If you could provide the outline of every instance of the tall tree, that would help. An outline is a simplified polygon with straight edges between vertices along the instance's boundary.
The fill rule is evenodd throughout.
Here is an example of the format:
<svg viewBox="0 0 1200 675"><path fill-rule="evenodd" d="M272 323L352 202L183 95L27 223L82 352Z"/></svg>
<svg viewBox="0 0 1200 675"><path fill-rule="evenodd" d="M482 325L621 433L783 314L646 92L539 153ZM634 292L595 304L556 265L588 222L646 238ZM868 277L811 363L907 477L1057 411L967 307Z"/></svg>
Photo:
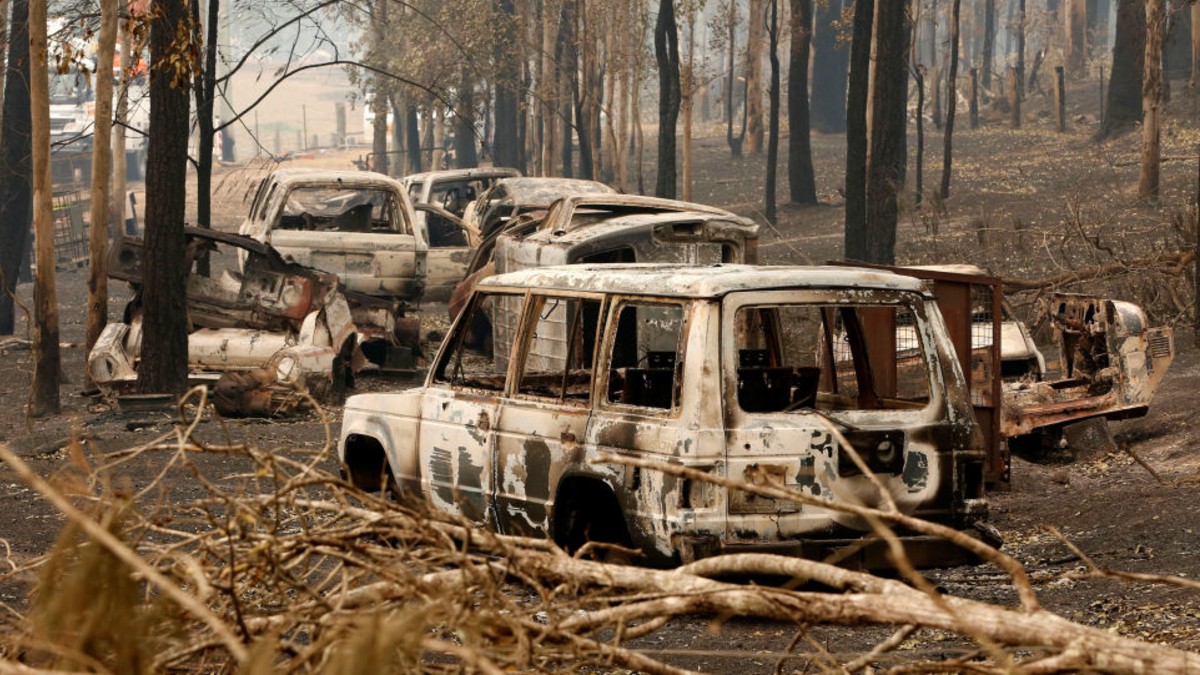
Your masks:
<svg viewBox="0 0 1200 675"><path fill-rule="evenodd" d="M747 137L744 149L749 156L762 154L764 142L762 68L766 0L748 0L748 34L745 70L748 124Z"/></svg>
<svg viewBox="0 0 1200 675"><path fill-rule="evenodd" d="M495 120L496 124L495 139L493 144L495 165L513 168L518 165L518 85L519 71L516 59L517 53L507 41L497 39L495 54L498 66L496 86ZM516 18L514 0L499 0L499 5L501 18L509 27L509 34L515 33Z"/></svg>
<svg viewBox="0 0 1200 675"><path fill-rule="evenodd" d="M373 78L372 109L374 115L372 131L372 156L371 169L377 172L387 174L389 169L387 115L388 111L387 81L377 72ZM388 0L375 0L371 13L371 46L367 58L369 63L378 64L386 64L384 51L387 38Z"/></svg>
<svg viewBox="0 0 1200 675"><path fill-rule="evenodd" d="M875 0L855 0L853 22L853 33L850 57L847 102L847 151L845 185L845 215L844 248L846 259L863 261L867 259L867 191L866 187L868 138L867 111L870 75L872 34L874 22Z"/></svg>
<svg viewBox="0 0 1200 675"><path fill-rule="evenodd" d="M748 90L744 92L741 131L736 138L733 133L735 110L736 60L736 40L738 20L737 4L736 0L728 0L728 16L727 77L725 91L726 119L727 131L726 136L727 144L733 157L741 157L747 126L748 104Z"/></svg>
<svg viewBox="0 0 1200 675"><path fill-rule="evenodd" d="M1016 97L1018 101L1023 100L1025 95L1025 62L1026 40L1026 30L1028 23L1028 18L1026 10L1026 0L1018 0L1018 7L1016 19L1017 48L1016 61L1017 87Z"/></svg>
<svg viewBox="0 0 1200 675"><path fill-rule="evenodd" d="M846 131L846 95L849 49L844 45L840 44L838 26L842 17L843 0L818 0L815 27L812 37L813 49L811 100L812 127L824 133L840 133Z"/></svg>
<svg viewBox="0 0 1200 675"><path fill-rule="evenodd" d="M808 75L813 16L813 0L791 0L791 37L789 67L788 113L790 130L789 151L789 178L790 198L793 203L808 204L817 203L811 144Z"/></svg>
<svg viewBox="0 0 1200 675"><path fill-rule="evenodd" d="M220 12L220 0L208 0L207 16L201 22L199 0L192 0L191 4L194 35L193 42L204 45L203 62L195 71L194 83L195 103L197 112L198 148L196 169L197 226L204 228L211 228L211 193L215 130L214 122L216 93L217 44ZM201 273L208 275L208 260L206 254L201 254ZM232 127L225 126L225 134L232 134ZM207 37L201 37L202 27L207 29Z"/></svg>
<svg viewBox="0 0 1200 675"><path fill-rule="evenodd" d="M1200 3L1193 3L1190 8L1191 16L1191 43L1190 76L1189 87L1196 88L1200 83Z"/></svg>
<svg viewBox="0 0 1200 675"><path fill-rule="evenodd" d="M944 135L944 149L940 193L941 197L946 200L949 196L952 168L952 146L957 97L957 72L959 52L959 31L961 4L961 0L953 0L951 21L950 54L949 74L947 80L947 111Z"/></svg>
<svg viewBox="0 0 1200 675"><path fill-rule="evenodd" d="M871 96L871 128L866 190L866 230L865 261L883 264L893 264L899 203L897 197L904 178L906 159L905 146L907 91L908 40L909 32L907 2L884 2L878 4L876 9L875 32L876 61Z"/></svg>
<svg viewBox="0 0 1200 675"><path fill-rule="evenodd" d="M778 54L778 0L769 0L767 24L770 72L769 107L769 126L767 144L765 203L765 217L770 224L776 224L776 193L779 133L780 93L780 64Z"/></svg>
<svg viewBox="0 0 1200 675"><path fill-rule="evenodd" d="M88 309L86 331L86 344L89 351L99 337L107 322L108 303L107 268L108 227L110 222L111 134L113 114L113 88L112 65L115 53L117 26L119 20L117 0L100 0L101 20L97 52L96 95L93 134L92 182L89 243Z"/></svg>
<svg viewBox="0 0 1200 675"><path fill-rule="evenodd" d="M60 410L59 381L61 372L58 309L56 293L56 264L50 152L49 89L48 74L47 0L30 0L28 14L29 24L31 134L33 181L33 213L37 270L34 281L35 325L33 345L34 362L33 381L29 410L31 417L40 417L56 413Z"/></svg>
<svg viewBox="0 0 1200 675"><path fill-rule="evenodd" d="M1145 66L1146 22L1144 0L1119 0L1117 11L1115 36L1105 115L1099 136L1103 138L1132 128L1142 117L1141 95L1143 91L1142 85Z"/></svg>
<svg viewBox="0 0 1200 675"><path fill-rule="evenodd" d="M1143 108L1143 143L1138 192L1141 198L1155 199L1159 196L1160 186L1161 142L1161 110L1163 95L1163 73L1161 56L1166 22L1165 7L1166 0L1145 0L1146 35L1144 65L1145 71L1142 88Z"/></svg>
<svg viewBox="0 0 1200 675"><path fill-rule="evenodd" d="M658 15L654 31L655 54L659 73L659 103L658 164L655 194L660 197L674 198L676 194L677 173L676 168L676 130L680 108L680 65L677 26L672 0L659 0Z"/></svg>
<svg viewBox="0 0 1200 675"><path fill-rule="evenodd" d="M189 104L188 97L191 63L186 5L176 0L152 0L150 36L150 105L148 165L153 168L146 177L145 236L143 266L143 344L151 347L143 350L138 372L138 387L144 393L181 393L187 386L187 347L186 266L179 263L187 259L184 231Z"/></svg>
<svg viewBox="0 0 1200 675"><path fill-rule="evenodd" d="M1087 62L1087 39L1086 0L1064 0L1064 32L1065 40L1064 52L1065 70L1073 77L1079 77L1083 72Z"/></svg>
<svg viewBox="0 0 1200 675"><path fill-rule="evenodd" d="M984 30L982 54L982 84L985 89L990 89L994 61L995 39L996 0L985 0L983 8L984 14Z"/></svg>
<svg viewBox="0 0 1200 675"><path fill-rule="evenodd" d="M0 276L0 335L12 335L15 322L13 299L22 262L27 251L32 194L31 135L29 77L28 0L12 0L4 100L3 127L0 131Z"/></svg>

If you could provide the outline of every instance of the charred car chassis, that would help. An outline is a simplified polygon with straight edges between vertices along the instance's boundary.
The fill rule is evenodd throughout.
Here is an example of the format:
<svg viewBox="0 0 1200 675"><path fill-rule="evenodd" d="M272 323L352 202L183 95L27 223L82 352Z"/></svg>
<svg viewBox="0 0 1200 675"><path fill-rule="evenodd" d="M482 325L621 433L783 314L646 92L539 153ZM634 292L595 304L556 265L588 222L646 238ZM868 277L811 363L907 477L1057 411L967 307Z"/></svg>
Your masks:
<svg viewBox="0 0 1200 675"><path fill-rule="evenodd" d="M226 372L266 368L274 380L274 384L329 400L339 400L352 374L369 362L397 371L412 371L416 337L411 320L404 318L395 303L343 290L337 276L284 260L272 247L243 236L186 227L188 276L189 368L194 381L213 381ZM135 292L120 323L109 323L89 355L88 367L92 380L103 389L123 392L134 382L142 344L141 315L142 257L143 245L140 239L121 239L112 246L109 259L110 277L129 282ZM214 271L208 276L199 271L199 261L208 258ZM223 253L230 268L221 269L216 255ZM243 259L242 272L237 271L237 258Z"/></svg>

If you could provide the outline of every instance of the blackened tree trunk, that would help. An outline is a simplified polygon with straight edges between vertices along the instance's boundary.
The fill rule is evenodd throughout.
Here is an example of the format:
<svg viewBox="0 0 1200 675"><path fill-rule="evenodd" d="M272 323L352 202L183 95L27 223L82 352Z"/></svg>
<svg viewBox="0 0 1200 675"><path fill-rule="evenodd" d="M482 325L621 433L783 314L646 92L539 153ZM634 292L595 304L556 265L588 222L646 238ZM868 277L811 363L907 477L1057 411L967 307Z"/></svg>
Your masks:
<svg viewBox="0 0 1200 675"><path fill-rule="evenodd" d="M373 93L372 108L374 115L372 134L372 155L371 170L385 174L389 172L387 115L388 111L388 97L386 93L386 83L382 75L376 74L373 78ZM368 57L372 61L382 63L379 53L384 47L386 39L386 29L388 10L388 0L376 0L372 10L371 23L372 47Z"/></svg>
<svg viewBox="0 0 1200 675"><path fill-rule="evenodd" d="M990 89L993 68L995 45L995 23L996 13L995 0L985 0L984 7L984 29L982 63L982 84L985 89Z"/></svg>
<svg viewBox="0 0 1200 675"><path fill-rule="evenodd" d="M411 96L406 98L406 120L405 127L406 137L407 167L409 173L418 173L422 171L422 153L418 109L416 103L412 101Z"/></svg>
<svg viewBox="0 0 1200 675"><path fill-rule="evenodd" d="M924 150L924 134L923 111L925 100L925 77L928 71L924 65L917 65L914 70L914 75L916 83L917 103L916 128L916 136L917 144L915 161L916 165L914 198L915 204L921 205L923 197L923 172Z"/></svg>
<svg viewBox="0 0 1200 675"><path fill-rule="evenodd" d="M1142 119L1141 97L1145 58L1146 26L1144 0L1119 0L1113 49L1112 67L1107 95L1106 113L1099 135L1102 138L1129 130Z"/></svg>
<svg viewBox="0 0 1200 675"><path fill-rule="evenodd" d="M195 75L195 100L197 112L198 146L197 169L197 226L211 229L211 203L214 138L214 106L215 102L217 46L220 0L208 0L207 37L202 41L200 34L203 24L200 19L200 2L191 2L195 41L204 44L204 64ZM204 251L198 261L198 271L207 277L210 273L208 255ZM232 128L224 133L232 134Z"/></svg>
<svg viewBox="0 0 1200 675"><path fill-rule="evenodd" d="M726 104L727 136L726 140L733 157L741 157L743 144L746 134L748 101L743 96L743 110L740 134L736 138L733 133L735 102L734 90L736 83L736 32L738 22L737 3L731 1L729 5L728 28L728 68L725 100Z"/></svg>
<svg viewBox="0 0 1200 675"><path fill-rule="evenodd" d="M476 149L476 125L475 86L464 71L461 83L460 96L454 120L454 134L455 164L456 168L473 168L478 166L478 155Z"/></svg>
<svg viewBox="0 0 1200 675"><path fill-rule="evenodd" d="M875 0L856 0L853 23L853 33L850 57L847 102L847 149L845 191L845 221L844 242L845 258L852 260L867 260L867 248L866 191L868 134L866 109L867 105L873 24Z"/></svg>
<svg viewBox="0 0 1200 675"><path fill-rule="evenodd" d="M176 68L188 56L187 31L182 29L187 19L185 4L171 0L153 0L150 37L150 127L147 166L142 300L143 304L143 346L138 374L138 389L148 393L180 393L187 388L188 336L186 294L186 247L184 233L189 104L187 68Z"/></svg>
<svg viewBox="0 0 1200 675"><path fill-rule="evenodd" d="M777 221L776 212L776 192L778 157L780 97L780 64L778 54L778 0L770 0L768 10L769 16L767 25L770 72L769 107L766 170L766 183L764 199L765 215L768 222L774 225Z"/></svg>
<svg viewBox="0 0 1200 675"><path fill-rule="evenodd" d="M949 198L949 194L952 170L952 146L957 96L956 82L959 50L959 28L961 0L953 0L951 23L951 40L949 72L947 80L947 109L946 124L944 134L944 145L943 164L940 189L940 194L943 199Z"/></svg>
<svg viewBox="0 0 1200 675"><path fill-rule="evenodd" d="M1018 10L1016 31L1017 35L1017 49L1016 62L1017 88L1016 97L1019 101L1024 99L1025 91L1025 62L1027 17L1026 8L1026 0L1018 0Z"/></svg>
<svg viewBox="0 0 1200 675"><path fill-rule="evenodd" d="M823 0L818 3L815 28L812 35L813 49L812 87L811 102L812 127L824 133L840 133L846 131L846 93L849 50L845 45L839 44L836 23L841 18L842 0Z"/></svg>
<svg viewBox="0 0 1200 675"><path fill-rule="evenodd" d="M907 102L908 26L906 2L880 2L876 12L875 38L877 55L871 99L870 157L868 162L866 192L866 262L893 264L898 212L897 196L904 179L906 158L905 147L905 111Z"/></svg>
<svg viewBox="0 0 1200 675"><path fill-rule="evenodd" d="M1065 44L1064 49L1064 58L1066 70L1073 78L1081 75L1087 63L1087 35L1086 4L1085 0L1066 0L1063 7Z"/></svg>
<svg viewBox="0 0 1200 675"><path fill-rule="evenodd" d="M34 365L29 410L30 417L42 417L60 412L59 383L61 372L58 307L56 293L55 243L51 177L47 25L47 0L29 0L29 23L31 135L33 180L33 207L37 271L34 282L35 325L33 344Z"/></svg>
<svg viewBox="0 0 1200 675"><path fill-rule="evenodd" d="M518 106L519 74L516 59L517 52L505 41L500 41L496 52L498 68L496 86L494 152L494 162L497 166L514 167L519 163L518 156L520 133ZM503 20L515 24L515 10L513 0L500 0L499 5Z"/></svg>
<svg viewBox="0 0 1200 675"><path fill-rule="evenodd" d="M789 178L790 198L793 203L808 204L817 203L811 146L808 85L809 58L813 20L813 0L791 0L791 35L788 108L790 130L789 151ZM777 97L777 93L773 88L773 95ZM773 168L769 162L768 169Z"/></svg>
<svg viewBox="0 0 1200 675"><path fill-rule="evenodd" d="M659 74L659 112L658 163L655 194L660 197L674 198L676 194L677 173L676 168L676 130L681 101L680 80L680 67L677 26L672 0L660 0L658 16L654 32L655 53Z"/></svg>
<svg viewBox="0 0 1200 675"><path fill-rule="evenodd" d="M27 249L32 197L31 132L29 78L28 0L12 0L3 116L4 124L0 136L0 275L0 335L11 335L14 330L14 307L10 293L15 293L20 268Z"/></svg>
<svg viewBox="0 0 1200 675"><path fill-rule="evenodd" d="M1159 196L1160 186L1161 144L1161 122L1163 94L1163 72L1161 54L1166 22L1165 11L1166 0L1145 0L1145 10L1146 30L1143 87L1143 143L1138 192L1142 199L1155 199Z"/></svg>

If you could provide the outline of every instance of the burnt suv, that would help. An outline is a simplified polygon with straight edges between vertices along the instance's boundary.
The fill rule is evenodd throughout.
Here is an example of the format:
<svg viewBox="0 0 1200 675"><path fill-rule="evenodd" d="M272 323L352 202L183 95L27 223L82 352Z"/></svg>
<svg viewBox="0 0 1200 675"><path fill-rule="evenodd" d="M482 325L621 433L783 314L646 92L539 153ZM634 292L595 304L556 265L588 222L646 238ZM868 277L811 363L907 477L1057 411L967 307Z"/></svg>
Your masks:
<svg viewBox="0 0 1200 675"><path fill-rule="evenodd" d="M840 549L843 562L871 567L887 565L878 541L863 542L870 525L844 513L611 463L592 463L602 452L685 465L715 476L758 483L765 480L819 497L878 505L880 496L835 438L834 428L856 449L902 511L966 529L987 513L982 496L985 449L961 369L939 309L923 281L888 272L840 267L584 265L530 269L488 278L479 284L442 345L424 386L404 392L355 395L346 403L338 453L352 481L368 491L389 488L498 532L548 537L573 550L592 539L638 548L653 564L673 564L725 551L770 550L820 557ZM470 350L474 314L481 312L513 319L501 328L515 337L487 354ZM924 565L960 561L947 541L905 536L913 562Z"/></svg>

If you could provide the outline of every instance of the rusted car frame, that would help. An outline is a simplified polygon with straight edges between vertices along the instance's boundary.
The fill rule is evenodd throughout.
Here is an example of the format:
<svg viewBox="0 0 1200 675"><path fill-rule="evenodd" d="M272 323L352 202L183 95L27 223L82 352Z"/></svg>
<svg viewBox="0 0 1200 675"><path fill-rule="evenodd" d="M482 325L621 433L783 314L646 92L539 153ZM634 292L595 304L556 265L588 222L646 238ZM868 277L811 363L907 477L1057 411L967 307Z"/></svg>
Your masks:
<svg viewBox="0 0 1200 675"><path fill-rule="evenodd" d="M784 485L815 496L877 504L880 497L830 431L836 427L847 438L903 511L967 529L987 514L982 498L985 446L972 412L965 378L933 297L919 281L899 275L854 269L737 266L577 265L530 269L482 281L444 342L423 388L396 393L354 396L347 403L338 450L352 480L366 489L392 488L499 532L551 537L571 549L589 539L634 546L652 563L673 564L724 551L769 550L817 557L836 552L847 565L886 566L882 548L863 539L868 523L824 509L722 489L703 481L677 480L652 471L592 462L603 451L682 464L716 476ZM490 356L470 350L473 316L507 302L517 306L513 345ZM947 564L963 559L942 540L906 536L909 553L920 564ZM888 349L872 349L868 343L884 315L911 329L912 349L901 355L894 348L895 334L884 336Z"/></svg>

